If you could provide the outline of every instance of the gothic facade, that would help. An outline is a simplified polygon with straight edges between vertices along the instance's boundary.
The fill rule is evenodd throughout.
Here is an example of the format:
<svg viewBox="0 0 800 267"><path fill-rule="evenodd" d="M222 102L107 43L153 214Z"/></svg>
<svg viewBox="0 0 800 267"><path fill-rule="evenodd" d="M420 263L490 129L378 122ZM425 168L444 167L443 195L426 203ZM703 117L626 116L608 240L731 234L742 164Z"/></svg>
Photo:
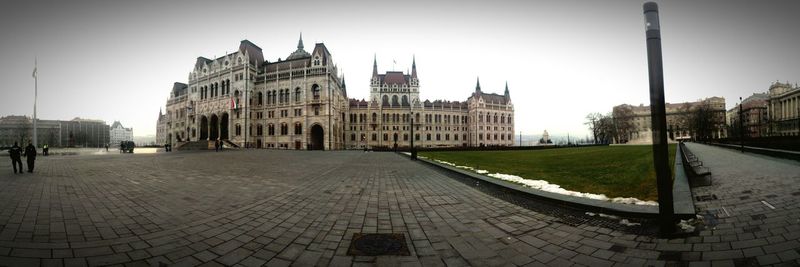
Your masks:
<svg viewBox="0 0 800 267"><path fill-rule="evenodd" d="M369 100L348 99L345 82L325 45L317 42L310 52L306 51L301 36L296 50L285 59L272 62L264 60L261 48L246 40L242 41L237 51L215 59L198 58L186 84L178 82L174 84L166 106L166 113L159 115L157 136L160 142L181 145L194 141L207 142L219 139L229 146L286 149L345 149L387 147L408 147L414 137L415 146L426 147L459 146L513 146L513 108L507 86L504 95L484 93L478 85L467 101L419 101L419 83L415 61L410 74L395 71L378 74L376 60L373 64Z"/></svg>

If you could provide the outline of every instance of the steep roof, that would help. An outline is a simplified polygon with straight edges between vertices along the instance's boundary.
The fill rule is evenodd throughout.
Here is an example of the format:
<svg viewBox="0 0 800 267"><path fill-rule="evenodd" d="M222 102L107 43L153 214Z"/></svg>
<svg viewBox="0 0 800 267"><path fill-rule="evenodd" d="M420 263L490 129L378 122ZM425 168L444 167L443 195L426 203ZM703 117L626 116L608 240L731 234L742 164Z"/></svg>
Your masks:
<svg viewBox="0 0 800 267"><path fill-rule="evenodd" d="M403 72L399 71L387 71L386 74L382 74L378 75L378 78L381 84L387 84L391 85L396 84L400 85L405 84L409 84L410 82L411 77L412 76L403 74Z"/></svg>
<svg viewBox="0 0 800 267"><path fill-rule="evenodd" d="M212 60L204 57L198 57L196 61L195 68L195 69L199 69L200 68L205 64L209 64L213 61Z"/></svg>
<svg viewBox="0 0 800 267"><path fill-rule="evenodd" d="M475 91L470 98L476 97L482 98L485 103L492 103L504 105L508 103L508 99L504 95L500 95L492 93L486 93L479 91Z"/></svg>
<svg viewBox="0 0 800 267"><path fill-rule="evenodd" d="M322 57L321 59L322 61L322 65L327 65L328 60L331 55L324 43L316 43L314 49L311 54L315 54L319 53Z"/></svg>
<svg viewBox="0 0 800 267"><path fill-rule="evenodd" d="M187 94L188 85L183 83L177 82L175 82L173 86L172 93L174 97L176 97Z"/></svg>
<svg viewBox="0 0 800 267"><path fill-rule="evenodd" d="M245 39L241 41L239 49L244 54L246 51L249 56L250 60L250 64L257 65L255 66L261 65L264 61L263 52L262 54L262 49L248 40Z"/></svg>

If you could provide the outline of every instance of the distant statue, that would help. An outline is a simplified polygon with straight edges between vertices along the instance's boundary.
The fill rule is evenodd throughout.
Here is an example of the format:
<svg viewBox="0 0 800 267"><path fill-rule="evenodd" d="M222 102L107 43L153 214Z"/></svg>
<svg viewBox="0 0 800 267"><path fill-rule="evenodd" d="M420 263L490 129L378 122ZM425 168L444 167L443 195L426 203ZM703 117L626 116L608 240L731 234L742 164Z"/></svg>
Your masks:
<svg viewBox="0 0 800 267"><path fill-rule="evenodd" d="M540 138L539 143L541 145L553 144L551 140L550 139L549 134L546 129L545 131L544 129L543 135L542 133L542 138Z"/></svg>

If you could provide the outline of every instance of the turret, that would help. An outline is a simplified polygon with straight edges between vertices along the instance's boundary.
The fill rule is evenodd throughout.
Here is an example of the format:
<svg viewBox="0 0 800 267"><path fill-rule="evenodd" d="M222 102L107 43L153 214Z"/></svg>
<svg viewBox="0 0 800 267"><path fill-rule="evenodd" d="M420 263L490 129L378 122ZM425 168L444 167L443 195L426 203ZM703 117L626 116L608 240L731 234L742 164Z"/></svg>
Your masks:
<svg viewBox="0 0 800 267"><path fill-rule="evenodd" d="M508 86L508 84L506 80L504 95L506 99L510 98Z"/></svg>
<svg viewBox="0 0 800 267"><path fill-rule="evenodd" d="M412 66L411 77L413 78L417 78L417 74L415 60L415 56L413 56L412 61Z"/></svg>
<svg viewBox="0 0 800 267"><path fill-rule="evenodd" d="M377 62L376 55L374 55L373 70L372 78L374 79L378 77Z"/></svg>
<svg viewBox="0 0 800 267"><path fill-rule="evenodd" d="M479 76L477 79L476 86L476 90L475 88L476 93L480 93L481 92L479 80Z"/></svg>

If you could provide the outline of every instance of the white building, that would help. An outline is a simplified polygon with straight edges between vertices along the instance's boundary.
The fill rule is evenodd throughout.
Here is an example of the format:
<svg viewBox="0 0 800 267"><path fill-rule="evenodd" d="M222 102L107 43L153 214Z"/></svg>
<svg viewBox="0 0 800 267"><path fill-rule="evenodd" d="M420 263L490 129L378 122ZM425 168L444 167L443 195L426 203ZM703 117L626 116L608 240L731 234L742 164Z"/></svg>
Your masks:
<svg viewBox="0 0 800 267"><path fill-rule="evenodd" d="M119 121L115 121L112 125L110 129L110 135L109 133L110 140L109 146L113 146L118 145L122 141L133 141L133 132L132 128L124 128Z"/></svg>

